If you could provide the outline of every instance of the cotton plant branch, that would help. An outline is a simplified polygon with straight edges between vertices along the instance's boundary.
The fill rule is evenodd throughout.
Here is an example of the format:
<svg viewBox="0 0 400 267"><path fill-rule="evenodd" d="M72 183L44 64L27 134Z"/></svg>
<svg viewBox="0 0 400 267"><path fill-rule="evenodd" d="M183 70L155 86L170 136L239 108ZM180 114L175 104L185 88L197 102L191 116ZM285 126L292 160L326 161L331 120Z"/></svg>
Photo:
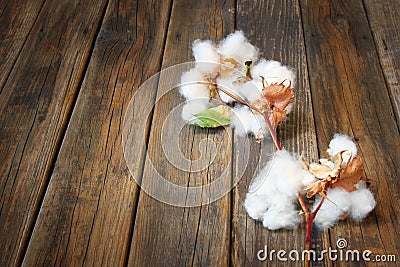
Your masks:
<svg viewBox="0 0 400 267"><path fill-rule="evenodd" d="M207 40L196 40L193 45L193 54L195 58L195 67L182 75L181 79L180 94L187 99L180 116L188 123L200 127L210 128L231 125L239 136L253 134L259 143L268 131L277 149L272 158L253 180L244 201L244 207L251 218L262 221L264 227L270 230L285 229L294 229L300 224L298 205L302 209L306 223L306 235L305 246L307 250L311 249L311 234L313 225L323 228L330 228L346 217L361 222L374 208L376 203L363 172L361 159L357 154L357 147L350 137L340 134L335 135L329 144L328 153L331 158L321 159L316 163L308 163L299 155L292 153L281 147L276 132L277 127L285 121L295 94L293 88L295 81L294 71L278 62L259 58L258 49L249 43L242 32L236 31L217 44ZM217 99L220 105L213 107L211 99ZM306 199L314 199L311 210L307 206L311 204ZM310 265L309 257L305 262L305 267Z"/></svg>
<svg viewBox="0 0 400 267"><path fill-rule="evenodd" d="M305 244L306 242L305 249L310 252L312 245L312 237L311 237L313 222L314 219L321 207L325 199L324 197L320 200L318 205L313 212L310 212L306 204L304 199L300 193L298 193L298 200L305 215L306 221L306 237ZM309 267L310 266L310 262L309 253L307 258L304 263L305 267Z"/></svg>

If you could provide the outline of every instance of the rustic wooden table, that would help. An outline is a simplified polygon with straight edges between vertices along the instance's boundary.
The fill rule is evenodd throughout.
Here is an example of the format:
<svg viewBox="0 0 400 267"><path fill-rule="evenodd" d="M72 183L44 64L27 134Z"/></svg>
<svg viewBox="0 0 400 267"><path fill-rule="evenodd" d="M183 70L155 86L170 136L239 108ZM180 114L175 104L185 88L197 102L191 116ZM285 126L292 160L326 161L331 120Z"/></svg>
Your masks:
<svg viewBox="0 0 400 267"><path fill-rule="evenodd" d="M190 47L194 39L201 38L218 40L237 29L242 29L250 41L260 48L264 57L277 60L296 68L298 77L295 106L290 118L277 132L283 146L314 160L324 155L330 139L337 132L347 133L354 139L364 160L364 168L377 200L377 207L363 223L344 221L329 231L313 230L313 244L316 250L334 247L338 238L346 238L349 248L370 250L375 254L395 254L400 262L400 137L399 133L400 113L400 0L356 0L352 1L304 0L239 1L231 0L85 0L0 0L0 266L82 266L175 266L197 265L206 266L301 265L301 263L259 261L255 254L266 245L274 249L304 249L305 224L295 231L269 231L248 217L242 205L248 186L257 167L256 162L250 162L238 184L226 195L217 201L200 207L174 207L156 200L141 190L132 177L145 181L155 175L146 162L150 159L161 174L177 181L198 181L206 183L223 168L228 167L230 178L235 179L243 154L251 152L251 158L258 158L259 145L253 141L249 146L224 131L184 127L181 132L183 153L190 159L198 158L198 142L206 137L215 144L217 153L215 160L206 170L190 174L173 167L162 153L159 127L166 118L169 109L181 100L177 92L157 103L144 135L139 137L136 146L137 165L130 174L124 158L121 139L124 114L131 98L142 83L160 70L192 59ZM398 266L394 263L335 262L325 260L313 266ZM143 101L152 105L157 92L153 90Z"/></svg>

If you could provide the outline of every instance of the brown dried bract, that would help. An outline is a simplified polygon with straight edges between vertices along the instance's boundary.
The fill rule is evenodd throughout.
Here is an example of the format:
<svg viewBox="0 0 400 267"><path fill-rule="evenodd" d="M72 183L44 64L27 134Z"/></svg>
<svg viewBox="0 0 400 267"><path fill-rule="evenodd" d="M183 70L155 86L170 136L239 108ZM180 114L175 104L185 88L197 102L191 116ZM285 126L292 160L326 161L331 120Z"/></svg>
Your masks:
<svg viewBox="0 0 400 267"><path fill-rule="evenodd" d="M290 103L294 97L294 93L293 89L289 83L289 86L285 86L283 81L280 83L274 83L269 86L265 79L261 76L262 81L263 83L262 96L266 101L269 107L272 111L273 121L274 125L277 126L282 123L283 120L286 119L286 108Z"/></svg>
<svg viewBox="0 0 400 267"><path fill-rule="evenodd" d="M318 193L326 199L326 192L328 188L335 188L339 187L349 192L357 190L355 186L360 180L367 181L363 174L362 161L360 157L355 157L346 164L343 164L343 159L350 159L351 153L350 151L341 151L335 155L329 160L320 160L321 164L316 164L310 165L302 159L304 168L310 172L318 180L306 188L307 192L306 197L310 198Z"/></svg>
<svg viewBox="0 0 400 267"><path fill-rule="evenodd" d="M362 160L359 156L357 157L356 157L348 163L346 167L340 170L340 173L336 183L332 184L332 188L340 187L341 188L349 192L351 192L357 190L355 186L359 181L364 180L362 181L367 181L367 179L368 178L364 177L364 174L362 166Z"/></svg>
<svg viewBox="0 0 400 267"><path fill-rule="evenodd" d="M276 126L283 122L286 118L286 110L282 110L275 107L273 107L272 115L273 119L273 122Z"/></svg>

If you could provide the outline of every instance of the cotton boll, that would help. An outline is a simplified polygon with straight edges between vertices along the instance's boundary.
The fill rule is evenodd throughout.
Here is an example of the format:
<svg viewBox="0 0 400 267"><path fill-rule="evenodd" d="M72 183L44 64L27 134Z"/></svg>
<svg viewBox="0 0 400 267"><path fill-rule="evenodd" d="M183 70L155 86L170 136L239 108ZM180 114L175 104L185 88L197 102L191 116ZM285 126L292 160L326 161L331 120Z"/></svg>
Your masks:
<svg viewBox="0 0 400 267"><path fill-rule="evenodd" d="M245 106L239 106L241 107L236 107L233 109L234 113L233 117L231 119L231 126L235 129L235 133L239 136L243 136L249 133L254 132L258 133L258 132L262 131L262 127L263 127L260 120L257 116L253 114L249 108Z"/></svg>
<svg viewBox="0 0 400 267"><path fill-rule="evenodd" d="M330 142L329 147L327 150L328 154L332 157L336 154L344 150L347 150L351 152L353 158L357 156L357 149L356 144L352 141L350 137L344 134L335 134L333 138Z"/></svg>
<svg viewBox="0 0 400 267"><path fill-rule="evenodd" d="M260 98L261 98L262 82L260 81L251 80L242 84L241 85L239 92L240 94L250 102L252 102Z"/></svg>
<svg viewBox="0 0 400 267"><path fill-rule="evenodd" d="M271 60L267 61L264 59L257 64L253 67L252 72L252 78L263 76L269 84L276 83L280 83L284 81L284 83L287 87L290 83L293 88L295 85L295 74L293 70L288 67L281 64L280 62Z"/></svg>
<svg viewBox="0 0 400 267"><path fill-rule="evenodd" d="M184 73L183 73L181 78L180 93L188 100L199 98L208 98L209 96L209 90L205 80L202 74L195 68L194 68L189 71Z"/></svg>
<svg viewBox="0 0 400 267"><path fill-rule="evenodd" d="M276 152L272 161L272 166L270 172L270 176L273 181L280 192L288 196L296 197L301 188L302 184L302 179L300 179L299 174L303 173L303 167L299 159L294 157L292 154L285 150L281 150Z"/></svg>
<svg viewBox="0 0 400 267"><path fill-rule="evenodd" d="M271 230L277 230L283 228L289 229L293 229L297 226L300 221L300 217L298 213L294 208L294 205L291 205L291 207L287 207L284 209L273 207L267 210L263 216L263 226Z"/></svg>
<svg viewBox="0 0 400 267"><path fill-rule="evenodd" d="M268 207L267 205L267 201L263 195L260 195L248 193L246 196L244 203L244 206L246 210L250 217L256 220L262 220L262 218Z"/></svg>
<svg viewBox="0 0 400 267"><path fill-rule="evenodd" d="M203 99L199 99L191 100L187 101L183 107L182 110L181 116L185 121L193 123L197 121L199 121L194 115L198 114L204 111L208 108L208 102L209 102L208 98L201 98Z"/></svg>
<svg viewBox="0 0 400 267"><path fill-rule="evenodd" d="M288 199L296 199L298 193L302 187L303 181L301 176L305 174L300 160L286 150L283 149L275 152L272 158L256 177L255 177L253 182L249 188L249 192L265 195L270 195L275 194L272 199L278 199L280 194L283 197L292 197Z"/></svg>
<svg viewBox="0 0 400 267"><path fill-rule="evenodd" d="M249 192L246 197L245 204L246 210L252 218L260 219L262 213L263 226L269 229L274 230L282 228L295 228L298 224L300 220L298 213L295 208L295 203L297 200L297 193L301 190L304 181L302 177L306 172L304 171L301 163L298 157L285 150L281 150L274 153L273 157L255 178L249 188Z"/></svg>
<svg viewBox="0 0 400 267"><path fill-rule="evenodd" d="M261 170L259 174L255 177L253 178L252 182L249 187L249 194L251 193L263 195L268 195L272 196L274 194L280 195L274 183L272 183L269 181L267 182L271 173L271 167L273 163L272 159L267 162L267 163Z"/></svg>
<svg viewBox="0 0 400 267"><path fill-rule="evenodd" d="M245 61L252 60L253 62L257 60L258 56L258 49L249 43L245 37L242 31L237 31L227 36L219 45L218 48L218 52L225 58L232 58L244 66Z"/></svg>
<svg viewBox="0 0 400 267"><path fill-rule="evenodd" d="M350 197L350 193L346 191L339 188L330 188L327 192L327 198L322 205L315 218L314 221L317 225L323 228L329 228L335 225L344 214L350 210L352 205ZM322 198L318 196L315 201L313 206L313 210L315 210Z"/></svg>
<svg viewBox="0 0 400 267"><path fill-rule="evenodd" d="M240 90L240 85L234 83L237 77L233 76L230 76L232 77L220 79L222 78L217 78L216 82L218 87L223 89L227 91L240 98L241 98L241 96L239 92ZM220 90L219 93L221 98L223 102L227 103L231 103L235 102L235 100Z"/></svg>
<svg viewBox="0 0 400 267"><path fill-rule="evenodd" d="M216 47L211 41L207 40L195 40L192 48L193 54L195 58L196 64L196 68L202 72L207 73L211 73L215 72L215 71L218 66L220 60L220 56L218 55Z"/></svg>
<svg viewBox="0 0 400 267"><path fill-rule="evenodd" d="M263 215L269 207L275 203L274 201L279 198L282 198L282 196L278 191L274 184L267 182L268 177L271 164L270 160L267 164L253 180L250 186L244 202L244 206L250 217L257 220L262 220Z"/></svg>
<svg viewBox="0 0 400 267"><path fill-rule="evenodd" d="M350 193L351 207L350 217L354 220L356 221L360 221L364 219L375 207L376 206L376 202L372 193L369 189L365 188L366 189L361 189L354 191Z"/></svg>

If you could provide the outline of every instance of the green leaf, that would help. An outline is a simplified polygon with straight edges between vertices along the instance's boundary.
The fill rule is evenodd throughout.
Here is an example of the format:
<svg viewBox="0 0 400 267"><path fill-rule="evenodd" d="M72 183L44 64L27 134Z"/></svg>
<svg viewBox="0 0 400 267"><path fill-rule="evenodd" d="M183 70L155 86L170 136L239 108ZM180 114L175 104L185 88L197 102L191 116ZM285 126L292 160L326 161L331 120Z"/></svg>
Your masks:
<svg viewBox="0 0 400 267"><path fill-rule="evenodd" d="M198 121L189 124L205 128L215 128L221 126L229 125L230 123L230 118L232 114L231 108L224 105L223 105L218 106L213 108L210 108L198 114L194 115L198 120Z"/></svg>

